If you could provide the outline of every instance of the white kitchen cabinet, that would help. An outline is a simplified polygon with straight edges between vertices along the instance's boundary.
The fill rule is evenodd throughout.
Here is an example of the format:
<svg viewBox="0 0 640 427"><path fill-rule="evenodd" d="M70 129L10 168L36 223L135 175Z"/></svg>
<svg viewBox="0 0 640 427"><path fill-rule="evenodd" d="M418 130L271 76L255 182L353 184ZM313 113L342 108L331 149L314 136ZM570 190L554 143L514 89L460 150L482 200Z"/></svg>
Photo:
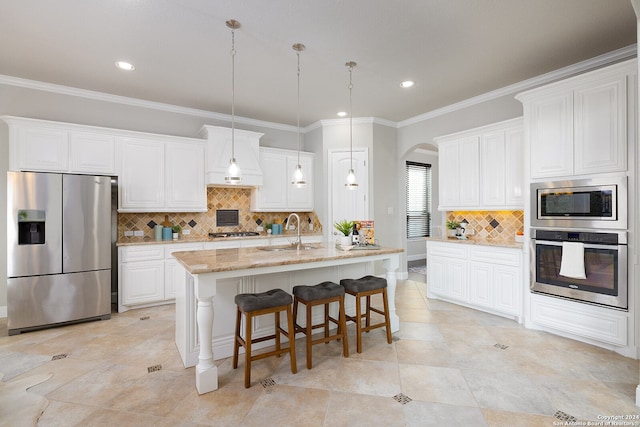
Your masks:
<svg viewBox="0 0 640 427"><path fill-rule="evenodd" d="M567 176L573 174L573 125L572 121L573 101L571 93L566 91L561 93L551 94L526 103L524 109L525 125L528 129L530 141L530 156L531 178L537 178L559 176Z"/></svg>
<svg viewBox="0 0 640 427"><path fill-rule="evenodd" d="M522 249L458 243L427 241L428 297L438 298L488 312L520 320L522 313Z"/></svg>
<svg viewBox="0 0 640 427"><path fill-rule="evenodd" d="M524 134L521 118L514 127L505 130L505 203L505 207L512 207L520 209L524 208L525 184L525 179Z"/></svg>
<svg viewBox="0 0 640 427"><path fill-rule="evenodd" d="M122 137L122 157L121 178L119 182L119 212L202 212L207 210L206 201L206 186L204 182L204 142L194 140L183 142L177 138L152 138Z"/></svg>
<svg viewBox="0 0 640 427"><path fill-rule="evenodd" d="M460 206L477 206L480 202L479 180L480 168L479 138L476 135L459 140L460 156L458 160L459 168L460 185L459 189L460 201Z"/></svg>
<svg viewBox="0 0 640 427"><path fill-rule="evenodd" d="M585 87L580 87L574 90L574 144L575 174L587 174L605 172L626 171L627 133L626 135L627 101L627 74L612 78L604 78L598 81L591 82Z"/></svg>
<svg viewBox="0 0 640 427"><path fill-rule="evenodd" d="M168 210L174 210L184 212L206 211L207 201L204 167L205 148L204 143L191 142L187 143L177 142L168 142L165 146L165 163L166 167L165 176L165 205Z"/></svg>
<svg viewBox="0 0 640 427"><path fill-rule="evenodd" d="M206 140L206 185L227 186L225 179L232 154L232 128L205 125L200 132L200 136ZM242 179L240 186L263 186L263 173L259 159L259 139L265 134L235 129L233 154L241 171Z"/></svg>
<svg viewBox="0 0 640 427"><path fill-rule="evenodd" d="M300 152L300 162L308 184L301 188L294 187L291 183L291 178L298 163L298 155L296 151L260 147L260 165L264 173L263 185L252 190L251 203L251 210L262 212L287 212L291 211L302 212L308 212L313 211L313 153Z"/></svg>
<svg viewBox="0 0 640 427"><path fill-rule="evenodd" d="M116 165L116 146L115 137L105 129L72 124L24 118L6 116L1 118L9 124L9 169L15 171L31 171L88 174L113 176L117 174Z"/></svg>
<svg viewBox="0 0 640 427"><path fill-rule="evenodd" d="M505 204L506 186L506 157L505 136L504 132L498 131L482 135L481 143L481 153L482 173L481 178L482 196L483 204L490 206L502 206Z"/></svg>
<svg viewBox="0 0 640 427"><path fill-rule="evenodd" d="M440 209L459 208L467 208L479 206L479 137L474 135L439 142L440 155L439 160L439 169L444 174L440 178Z"/></svg>
<svg viewBox="0 0 640 427"><path fill-rule="evenodd" d="M118 312L126 311L133 306L164 300L165 277L164 264L164 253L162 245L142 245L140 246L130 246L118 248L118 272L119 276L118 285Z"/></svg>
<svg viewBox="0 0 640 427"><path fill-rule="evenodd" d="M627 123L635 122L634 112L635 86L633 82L637 73L635 59L597 70L519 94L515 97L523 103L526 130L529 141L531 178L544 178L626 171L628 138Z"/></svg>
<svg viewBox="0 0 640 427"><path fill-rule="evenodd" d="M517 118L437 138L435 140L439 148L439 210L477 210L522 209L524 205L524 180L522 150L522 118Z"/></svg>
<svg viewBox="0 0 640 427"><path fill-rule="evenodd" d="M454 246L450 244L443 245L429 242L427 246L428 260L428 294L432 296L437 295L441 296L451 301L464 302L468 299L468 269L466 264L468 256L468 248L464 245L458 245Z"/></svg>
<svg viewBox="0 0 640 427"><path fill-rule="evenodd" d="M499 129L482 135L481 144L481 174L480 187L482 191L481 200L481 206L502 209L512 208L521 210L524 205L524 167L522 129L522 121L518 119L504 124Z"/></svg>
<svg viewBox="0 0 640 427"><path fill-rule="evenodd" d="M122 174L119 181L119 211L132 211L141 212L157 210L164 206L164 142L138 138L122 138Z"/></svg>
<svg viewBox="0 0 640 427"><path fill-rule="evenodd" d="M125 285L123 288L122 304L128 306L133 306L146 303L164 300L164 260L157 261L143 261L132 263L127 263L122 265L122 280Z"/></svg>
<svg viewBox="0 0 640 427"><path fill-rule="evenodd" d="M452 206L454 208L460 205L459 200L459 193L460 183L458 159L460 150L458 142L451 142L453 143L439 144L439 190L440 210L445 210Z"/></svg>
<svg viewBox="0 0 640 427"><path fill-rule="evenodd" d="M80 173L106 175L110 176L117 175L116 166L116 136L104 133L103 134L84 132L69 132L69 145L70 171Z"/></svg>
<svg viewBox="0 0 640 427"><path fill-rule="evenodd" d="M262 187L252 190L251 201L251 211L284 211L287 203L287 193L286 189L287 173L287 157L278 151L260 148L260 164L264 174Z"/></svg>
<svg viewBox="0 0 640 427"><path fill-rule="evenodd" d="M122 312L134 308L144 307L162 304L173 303L176 297L176 289L181 286L186 286L186 280L185 271L182 267L172 256L173 252L203 249L204 243L185 243L149 245L123 246L118 249L119 280L118 284L119 296L119 304L118 311Z"/></svg>

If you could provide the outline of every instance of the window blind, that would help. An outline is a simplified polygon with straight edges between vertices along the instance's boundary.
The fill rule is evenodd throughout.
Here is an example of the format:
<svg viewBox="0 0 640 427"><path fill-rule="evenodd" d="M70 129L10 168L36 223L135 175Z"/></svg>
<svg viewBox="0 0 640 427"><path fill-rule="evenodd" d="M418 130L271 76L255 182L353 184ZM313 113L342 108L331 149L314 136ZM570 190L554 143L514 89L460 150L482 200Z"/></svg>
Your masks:
<svg viewBox="0 0 640 427"><path fill-rule="evenodd" d="M407 238L428 237L431 235L431 165L428 164L406 161L406 192Z"/></svg>

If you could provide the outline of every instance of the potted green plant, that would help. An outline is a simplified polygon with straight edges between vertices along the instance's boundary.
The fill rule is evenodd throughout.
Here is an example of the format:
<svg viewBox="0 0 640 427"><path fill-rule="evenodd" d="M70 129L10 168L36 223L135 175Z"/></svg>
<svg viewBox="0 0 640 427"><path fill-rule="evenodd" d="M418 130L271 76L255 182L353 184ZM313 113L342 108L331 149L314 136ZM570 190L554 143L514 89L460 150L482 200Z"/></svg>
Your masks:
<svg viewBox="0 0 640 427"><path fill-rule="evenodd" d="M179 236L179 234L182 230L182 227L178 224L174 224L176 225L172 225L172 236L173 240L178 240Z"/></svg>
<svg viewBox="0 0 640 427"><path fill-rule="evenodd" d="M272 228L273 224L271 223L265 223L265 227L267 234L272 234Z"/></svg>
<svg viewBox="0 0 640 427"><path fill-rule="evenodd" d="M336 241L339 245L344 246L350 246L351 244L350 232L353 230L354 221L349 221L344 219L335 223L334 222L334 227L340 234L336 237Z"/></svg>
<svg viewBox="0 0 640 427"><path fill-rule="evenodd" d="M446 226L448 230L447 232L447 236L454 237L455 237L457 229L460 227L460 223L454 220L449 220L446 222Z"/></svg>

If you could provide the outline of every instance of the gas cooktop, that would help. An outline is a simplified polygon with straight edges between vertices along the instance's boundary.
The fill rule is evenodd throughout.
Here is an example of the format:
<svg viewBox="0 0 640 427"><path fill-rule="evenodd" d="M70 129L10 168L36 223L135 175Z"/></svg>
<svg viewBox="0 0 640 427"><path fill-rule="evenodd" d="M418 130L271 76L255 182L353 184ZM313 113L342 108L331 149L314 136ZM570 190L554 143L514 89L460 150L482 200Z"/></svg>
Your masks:
<svg viewBox="0 0 640 427"><path fill-rule="evenodd" d="M227 232L213 233L209 233L209 237L216 238L237 237L254 236L258 236L259 234L258 232L246 231L242 231L238 232Z"/></svg>

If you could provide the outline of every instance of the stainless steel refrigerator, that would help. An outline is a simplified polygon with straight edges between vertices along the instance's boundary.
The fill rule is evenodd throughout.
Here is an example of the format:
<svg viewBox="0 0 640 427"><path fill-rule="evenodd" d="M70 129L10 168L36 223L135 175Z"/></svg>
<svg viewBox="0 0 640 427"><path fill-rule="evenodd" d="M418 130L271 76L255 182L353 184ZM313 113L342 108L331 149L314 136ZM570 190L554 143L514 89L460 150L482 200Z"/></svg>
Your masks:
<svg viewBox="0 0 640 427"><path fill-rule="evenodd" d="M109 319L111 314L111 177L27 172L8 172L7 235L7 269L8 273L7 288L8 331L10 335L26 331L72 322L94 319Z"/></svg>

